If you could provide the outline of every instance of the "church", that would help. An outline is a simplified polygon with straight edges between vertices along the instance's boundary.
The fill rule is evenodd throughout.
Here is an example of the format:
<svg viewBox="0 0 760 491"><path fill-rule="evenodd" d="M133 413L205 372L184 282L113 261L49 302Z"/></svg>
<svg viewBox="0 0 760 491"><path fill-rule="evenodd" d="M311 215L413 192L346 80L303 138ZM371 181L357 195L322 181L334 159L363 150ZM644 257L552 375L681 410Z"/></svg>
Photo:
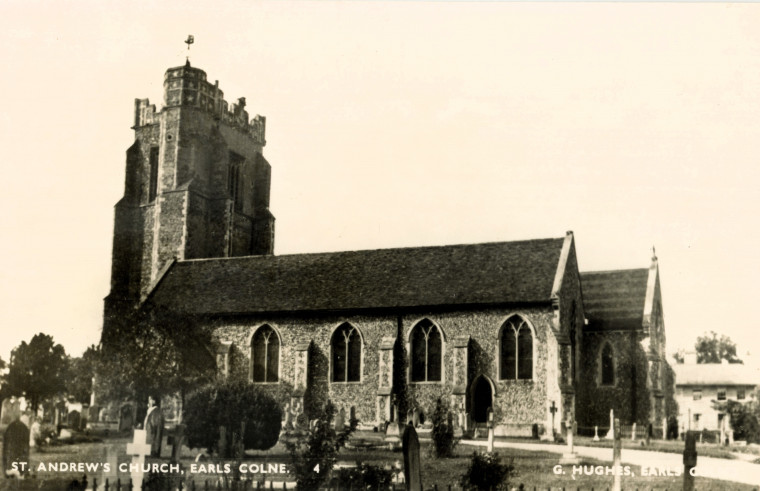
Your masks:
<svg viewBox="0 0 760 491"><path fill-rule="evenodd" d="M244 97L229 105L218 84L188 62L165 71L163 107L159 110L146 99L135 99L133 144L127 151L124 195L115 207L111 291L105 300L104 343L112 324L132 310L159 308L181 319L190 314L212 333L219 375L239 374L277 396L292 410L308 414L311 407L328 399L365 425L378 427L399 419L399 404L424 422L440 399L471 424L484 423L491 408L497 435L546 435L572 420L581 432L607 431L611 409L623 424L662 427L664 418L674 413L672 372L666 361L664 324L657 257L639 269L579 273L573 232L557 237L522 241L288 255L274 255L275 219L269 208L271 165L264 157L266 118L249 116Z"/></svg>

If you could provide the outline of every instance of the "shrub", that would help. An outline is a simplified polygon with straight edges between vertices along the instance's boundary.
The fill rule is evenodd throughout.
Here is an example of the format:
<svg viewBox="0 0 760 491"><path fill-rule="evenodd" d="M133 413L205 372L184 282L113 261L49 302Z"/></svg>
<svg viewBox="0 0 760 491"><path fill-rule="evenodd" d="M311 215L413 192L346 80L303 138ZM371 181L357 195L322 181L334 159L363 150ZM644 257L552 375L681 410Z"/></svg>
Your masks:
<svg viewBox="0 0 760 491"><path fill-rule="evenodd" d="M454 428L451 420L452 416L447 406L442 403L441 398L436 401L436 407L432 417L432 429L431 436L433 444L431 450L435 457L439 458L452 456L454 449L458 442L454 435Z"/></svg>
<svg viewBox="0 0 760 491"><path fill-rule="evenodd" d="M205 448L212 452L216 451L220 456L231 456L233 452L233 434L240 435L241 423L245 423L245 432L242 439L242 446L246 449L267 450L278 442L282 419L282 410L273 398L246 381L239 380L220 384L209 384L189 395L184 405L183 420L187 428L186 432L188 445L193 448ZM226 428L226 448L218 448L221 426Z"/></svg>
<svg viewBox="0 0 760 491"><path fill-rule="evenodd" d="M513 472L514 468L511 461L507 464L502 464L500 458L497 453L491 454L482 454L474 452L469 466L466 472L461 479L460 484L464 487L469 487L473 486L480 490L489 490L495 488L503 483L507 485L509 476Z"/></svg>
<svg viewBox="0 0 760 491"><path fill-rule="evenodd" d="M337 473L336 479L339 489L386 489L392 484L392 470L381 467L368 464L363 464L358 462L357 467L340 469Z"/></svg>
<svg viewBox="0 0 760 491"><path fill-rule="evenodd" d="M290 471L296 476L297 490L311 490L318 489L328 476L334 466L339 449L344 446L350 435L356 428L357 422L354 418L349 422L349 426L338 432L331 428L331 423L336 413L335 407L328 401L323 408L312 415L316 417L309 426L294 439L285 441L285 445L289 453L291 462Z"/></svg>

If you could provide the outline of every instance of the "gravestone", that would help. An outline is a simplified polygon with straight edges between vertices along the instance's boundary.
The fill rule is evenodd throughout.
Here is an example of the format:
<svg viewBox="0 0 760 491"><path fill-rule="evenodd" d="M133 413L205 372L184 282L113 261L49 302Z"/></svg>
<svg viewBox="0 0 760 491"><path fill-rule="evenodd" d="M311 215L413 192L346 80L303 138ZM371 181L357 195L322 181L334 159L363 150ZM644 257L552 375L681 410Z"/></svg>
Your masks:
<svg viewBox="0 0 760 491"><path fill-rule="evenodd" d="M345 422L345 409L341 408L336 417L334 427L336 432L338 432L343 431Z"/></svg>
<svg viewBox="0 0 760 491"><path fill-rule="evenodd" d="M401 443L401 435L399 426L398 422L390 422L386 427L385 439L383 440L388 444L390 451L396 450Z"/></svg>
<svg viewBox="0 0 760 491"><path fill-rule="evenodd" d="M408 424L403 434L402 445L404 460L404 471L406 487L406 491L422 491L423 488L421 474L420 449L419 442L416 431L412 425Z"/></svg>
<svg viewBox="0 0 760 491"><path fill-rule="evenodd" d="M20 471L22 474L29 471L29 449L30 433L28 427L18 419L10 423L5 431L3 439L3 453L2 458L4 475L8 475L8 471L13 472L14 467L13 464L16 463L16 470Z"/></svg>
<svg viewBox="0 0 760 491"><path fill-rule="evenodd" d="M134 411L132 405L126 404L120 408L119 413L119 421L118 432L128 431L134 427L135 418L134 417Z"/></svg>
<svg viewBox="0 0 760 491"><path fill-rule="evenodd" d="M598 441L600 440L598 434L598 426L596 426L594 427L595 431L593 439L593 441Z"/></svg>
<svg viewBox="0 0 760 491"><path fill-rule="evenodd" d="M79 430L80 426L80 413L75 410L68 413L67 422L68 427L74 430Z"/></svg>
<svg viewBox="0 0 760 491"><path fill-rule="evenodd" d="M96 405L94 405L89 407L88 411L88 415L87 419L89 423L94 423L99 422L99 418L100 408Z"/></svg>
<svg viewBox="0 0 760 491"><path fill-rule="evenodd" d="M171 457L172 462L179 462L181 455L181 451L185 438L185 425L180 424L175 427L174 431L173 442Z"/></svg>
<svg viewBox="0 0 760 491"><path fill-rule="evenodd" d="M487 449L488 453L493 453L494 447L494 415L492 407L489 407L487 411L487 427L488 431L487 438Z"/></svg>
<svg viewBox="0 0 760 491"><path fill-rule="evenodd" d="M414 412L411 408L407 411L407 415L406 420L407 424L411 424L414 425Z"/></svg>
<svg viewBox="0 0 760 491"><path fill-rule="evenodd" d="M612 408L610 411L610 423L609 430L605 437L605 439L609 439L610 440L614 438L614 411Z"/></svg>
<svg viewBox="0 0 760 491"><path fill-rule="evenodd" d="M621 431L619 419L614 419L612 428L613 436L613 469L617 470L621 468ZM612 491L621 491L622 482L621 484L622 477L621 472L614 472Z"/></svg>
<svg viewBox="0 0 760 491"><path fill-rule="evenodd" d="M132 456L132 464L136 464L134 470L131 474L133 489L140 490L142 489L142 483L144 475L142 471L143 465L145 462L145 457L151 453L151 445L146 442L146 430L136 429L134 432L133 442L126 445L126 453Z"/></svg>
<svg viewBox="0 0 760 491"><path fill-rule="evenodd" d="M636 440L636 431L637 425L635 421L632 426L631 433L631 440Z"/></svg>
<svg viewBox="0 0 760 491"><path fill-rule="evenodd" d="M32 448L36 446L37 440L41 439L41 426L40 422L35 420L31 425L30 429L30 433L29 444Z"/></svg>
<svg viewBox="0 0 760 491"><path fill-rule="evenodd" d="M19 418L21 414L20 406L20 402L15 398L7 398L2 401L2 405L0 411L0 425L5 426L9 424Z"/></svg>
<svg viewBox="0 0 760 491"><path fill-rule="evenodd" d="M574 451L574 434L577 430L577 423L572 420L567 422L566 426L567 436L567 449L560 460L560 464L567 465L576 465L580 463L580 460L578 456Z"/></svg>

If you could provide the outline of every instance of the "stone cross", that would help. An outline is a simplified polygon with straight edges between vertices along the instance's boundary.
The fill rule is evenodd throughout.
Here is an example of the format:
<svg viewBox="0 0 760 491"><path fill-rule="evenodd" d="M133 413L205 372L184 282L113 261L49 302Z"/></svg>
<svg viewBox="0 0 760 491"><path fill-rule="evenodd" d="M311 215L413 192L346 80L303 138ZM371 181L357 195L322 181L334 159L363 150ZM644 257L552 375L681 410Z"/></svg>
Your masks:
<svg viewBox="0 0 760 491"><path fill-rule="evenodd" d="M577 431L577 423L571 419L566 422L567 441L567 450L562 456L560 460L560 464L574 465L579 464L580 460L577 455L574 451L574 445L573 440L575 431Z"/></svg>
<svg viewBox="0 0 760 491"><path fill-rule="evenodd" d="M555 413L559 410L556 406L554 401L552 401L551 405L549 409L549 410L551 414L551 432L553 438L554 432L554 423Z"/></svg>
<svg viewBox="0 0 760 491"><path fill-rule="evenodd" d="M692 476L690 472L692 468L696 467L697 463L697 454L695 433L691 431L688 431L685 436L685 446L683 456L684 471L683 474L684 479L683 484L683 491L694 491L694 476Z"/></svg>
<svg viewBox="0 0 760 491"><path fill-rule="evenodd" d="M621 491L621 478L622 480L621 472L617 472L621 467L621 431L619 418L613 421L613 437L614 435L613 444L613 468L615 469L613 481L612 491Z"/></svg>
<svg viewBox="0 0 760 491"><path fill-rule="evenodd" d="M487 449L488 453L493 453L494 445L494 416L492 407L489 407L487 411L487 426L488 430L487 439L488 437Z"/></svg>
<svg viewBox="0 0 760 491"><path fill-rule="evenodd" d="M136 464L137 468L131 474L134 489L142 489L142 485L143 475L142 468L145 461L145 456L151 454L151 445L146 442L146 430L136 429L134 433L133 443L127 443L126 450L127 455L132 455L132 464Z"/></svg>
<svg viewBox="0 0 760 491"><path fill-rule="evenodd" d="M3 438L3 450L2 454L3 472L6 477L10 473L18 475L22 475L29 472L29 451L30 431L26 425L17 419L9 424L5 431Z"/></svg>
<svg viewBox="0 0 760 491"><path fill-rule="evenodd" d="M408 424L403 434L402 445L404 460L404 470L406 489L408 491L422 491L423 489L421 474L420 449L418 437L413 425Z"/></svg>

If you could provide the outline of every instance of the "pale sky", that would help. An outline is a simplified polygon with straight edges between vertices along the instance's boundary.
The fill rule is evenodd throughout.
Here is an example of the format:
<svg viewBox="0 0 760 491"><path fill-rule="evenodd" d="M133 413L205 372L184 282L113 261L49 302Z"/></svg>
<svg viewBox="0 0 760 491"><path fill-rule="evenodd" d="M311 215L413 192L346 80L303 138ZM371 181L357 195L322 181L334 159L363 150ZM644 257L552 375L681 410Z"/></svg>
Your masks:
<svg viewBox="0 0 760 491"><path fill-rule="evenodd" d="M0 4L0 86L4 98L0 124L4 186L0 198L0 356L8 362L10 349L39 332L49 333L74 356L100 340L103 298L108 294L114 205L123 194L126 149L132 142L134 98L148 98L160 107L164 70L184 63L187 34L195 36L189 60L219 83L229 103L246 96L248 113L267 116L266 156L272 166L271 210L276 217L276 254L560 237L574 230L581 271L648 267L654 244L660 263L668 353L693 344L697 336L711 329L732 337L743 353L757 349L755 307L760 266L757 252L760 175L760 4L376 2L128 2L3 0Z"/></svg>

